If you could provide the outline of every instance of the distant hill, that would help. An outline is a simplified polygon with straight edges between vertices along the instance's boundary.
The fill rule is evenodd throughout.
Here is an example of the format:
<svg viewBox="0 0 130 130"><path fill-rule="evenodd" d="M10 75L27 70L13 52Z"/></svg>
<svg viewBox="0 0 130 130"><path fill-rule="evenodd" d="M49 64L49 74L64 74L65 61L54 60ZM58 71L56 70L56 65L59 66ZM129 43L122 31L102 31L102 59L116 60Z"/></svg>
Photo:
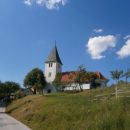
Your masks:
<svg viewBox="0 0 130 130"><path fill-rule="evenodd" d="M7 112L30 127L34 130L129 130L130 128L130 98L128 97L120 98L116 100L114 95L106 96L99 98L101 94L102 95L106 95L114 92L114 86L113 88L99 89L93 90L89 90L85 92L79 93L64 93L52 94L44 96L28 96L18 100L12 102L7 108ZM129 89L130 85L126 87L122 85L118 87L121 89ZM129 91L126 96L130 95Z"/></svg>

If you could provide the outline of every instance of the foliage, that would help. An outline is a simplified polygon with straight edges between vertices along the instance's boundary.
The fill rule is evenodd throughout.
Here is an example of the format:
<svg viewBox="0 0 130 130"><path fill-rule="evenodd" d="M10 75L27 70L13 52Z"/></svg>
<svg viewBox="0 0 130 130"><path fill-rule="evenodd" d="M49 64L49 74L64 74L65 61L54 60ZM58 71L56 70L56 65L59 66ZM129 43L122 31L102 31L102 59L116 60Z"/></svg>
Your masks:
<svg viewBox="0 0 130 130"><path fill-rule="evenodd" d="M91 72L87 72L88 78L89 76L89 80L91 83L91 88L96 88L100 86L101 84L101 80L99 79L98 78L95 74L96 73Z"/></svg>
<svg viewBox="0 0 130 130"><path fill-rule="evenodd" d="M83 65L80 65L77 70L76 75L75 83L76 83L80 86L80 90L83 91L82 84L86 82L86 70Z"/></svg>
<svg viewBox="0 0 130 130"><path fill-rule="evenodd" d="M39 69L39 68L35 68L31 70L26 76L24 80L24 86L27 87L32 87L34 90L34 94L36 94L36 91L40 91L43 92L43 88L45 87L46 83L46 81L43 73L42 70Z"/></svg>
<svg viewBox="0 0 130 130"><path fill-rule="evenodd" d="M54 79L53 83L55 86L60 86L61 84L62 73L57 73L56 76L55 81Z"/></svg>
<svg viewBox="0 0 130 130"><path fill-rule="evenodd" d="M119 80L123 75L123 71L121 70L116 70L114 71L109 72L111 73L112 80L113 79L114 80L120 81Z"/></svg>
<svg viewBox="0 0 130 130"><path fill-rule="evenodd" d="M63 85L61 81L62 75L62 73L57 73L56 76L55 81L54 79L53 84L57 89L58 90L62 90L62 87Z"/></svg>
<svg viewBox="0 0 130 130"><path fill-rule="evenodd" d="M22 98L26 96L24 92L20 90L16 92L15 96L17 99Z"/></svg>
<svg viewBox="0 0 130 130"><path fill-rule="evenodd" d="M124 73L124 77L126 78L126 84L129 77L130 79L130 69L126 69L128 70Z"/></svg>
<svg viewBox="0 0 130 130"><path fill-rule="evenodd" d="M116 84L120 83L119 82L119 80L122 76L123 78L123 71L121 70L114 70L116 71L111 71L111 75L113 80L116 80ZM117 90L117 84L115 87L115 93L116 99L118 95Z"/></svg>
<svg viewBox="0 0 130 130"><path fill-rule="evenodd" d="M0 98L7 97L5 96L10 96L11 94L16 92L20 89L20 85L17 83L11 81L7 81L3 83L1 81L0 84Z"/></svg>
<svg viewBox="0 0 130 130"><path fill-rule="evenodd" d="M5 87L7 93L10 94L15 92L19 90L20 89L20 85L17 83L10 81L8 81L4 83L4 87Z"/></svg>

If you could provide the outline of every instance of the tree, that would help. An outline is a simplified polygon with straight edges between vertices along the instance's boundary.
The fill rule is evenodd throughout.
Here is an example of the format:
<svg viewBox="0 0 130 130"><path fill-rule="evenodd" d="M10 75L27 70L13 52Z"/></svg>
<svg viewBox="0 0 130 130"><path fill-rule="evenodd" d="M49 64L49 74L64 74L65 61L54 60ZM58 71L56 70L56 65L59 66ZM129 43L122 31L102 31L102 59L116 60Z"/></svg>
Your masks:
<svg viewBox="0 0 130 130"><path fill-rule="evenodd" d="M14 93L18 91L19 89L20 91L20 85L19 84L12 81L6 81L4 84L6 94L9 95L11 95L11 93Z"/></svg>
<svg viewBox="0 0 130 130"><path fill-rule="evenodd" d="M77 70L76 74L75 83L77 83L79 86L81 91L83 91L82 85L84 85L82 84L86 82L86 70L83 65L80 65Z"/></svg>
<svg viewBox="0 0 130 130"><path fill-rule="evenodd" d="M67 83L68 87L73 87L73 91L74 89L75 91L77 86L73 85L75 80L76 73L74 72L73 72L68 75L68 79L69 79Z"/></svg>
<svg viewBox="0 0 130 130"><path fill-rule="evenodd" d="M61 81L62 75L62 73L57 73L54 81L53 80L53 84L58 90L62 90L63 89L62 86L63 85Z"/></svg>
<svg viewBox="0 0 130 130"><path fill-rule="evenodd" d="M25 77L24 82L24 86L30 88L30 86L33 90L33 94L36 94L37 91L41 91L43 95L43 88L45 87L46 83L46 81L43 73L42 70L39 69L39 68L35 68L31 70Z"/></svg>
<svg viewBox="0 0 130 130"><path fill-rule="evenodd" d="M9 96L13 93L16 93L19 89L20 91L20 85L18 83L10 81L7 81L3 83L1 81L0 84L0 98L3 98Z"/></svg>
<svg viewBox="0 0 130 130"><path fill-rule="evenodd" d="M4 86L2 82L0 80L0 99L4 97Z"/></svg>
<svg viewBox="0 0 130 130"><path fill-rule="evenodd" d="M123 71L121 70L122 71L117 70L109 72L111 73L111 76L113 80L116 80L115 93L117 99L117 86L119 82L119 80L123 75Z"/></svg>
<svg viewBox="0 0 130 130"><path fill-rule="evenodd" d="M100 79L98 79L98 78L94 72L87 72L87 75L88 79L91 83L91 88L95 88L95 89L100 86Z"/></svg>
<svg viewBox="0 0 130 130"><path fill-rule="evenodd" d="M124 76L126 80L126 85L128 81L128 78L130 78L130 69L126 69L128 70L124 73Z"/></svg>

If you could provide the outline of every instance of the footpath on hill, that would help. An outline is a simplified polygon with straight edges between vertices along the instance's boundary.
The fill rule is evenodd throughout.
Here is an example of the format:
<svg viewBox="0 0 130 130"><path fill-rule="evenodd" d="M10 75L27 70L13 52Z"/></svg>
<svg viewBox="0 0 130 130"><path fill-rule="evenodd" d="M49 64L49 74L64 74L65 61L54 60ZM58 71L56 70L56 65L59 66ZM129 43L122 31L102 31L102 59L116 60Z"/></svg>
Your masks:
<svg viewBox="0 0 130 130"><path fill-rule="evenodd" d="M5 113L5 109L6 111L5 107L5 103L1 102L0 103L0 130L32 130L26 126L12 117Z"/></svg>

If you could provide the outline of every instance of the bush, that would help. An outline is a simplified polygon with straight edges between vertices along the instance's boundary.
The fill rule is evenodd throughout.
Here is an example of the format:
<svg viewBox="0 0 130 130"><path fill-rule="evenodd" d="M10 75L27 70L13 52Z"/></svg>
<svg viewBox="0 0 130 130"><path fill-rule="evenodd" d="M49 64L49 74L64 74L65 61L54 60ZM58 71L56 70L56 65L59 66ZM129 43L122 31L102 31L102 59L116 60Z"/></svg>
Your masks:
<svg viewBox="0 0 130 130"><path fill-rule="evenodd" d="M16 99L18 99L26 96L26 95L23 91L19 90L18 92L17 90L15 97L16 95Z"/></svg>

